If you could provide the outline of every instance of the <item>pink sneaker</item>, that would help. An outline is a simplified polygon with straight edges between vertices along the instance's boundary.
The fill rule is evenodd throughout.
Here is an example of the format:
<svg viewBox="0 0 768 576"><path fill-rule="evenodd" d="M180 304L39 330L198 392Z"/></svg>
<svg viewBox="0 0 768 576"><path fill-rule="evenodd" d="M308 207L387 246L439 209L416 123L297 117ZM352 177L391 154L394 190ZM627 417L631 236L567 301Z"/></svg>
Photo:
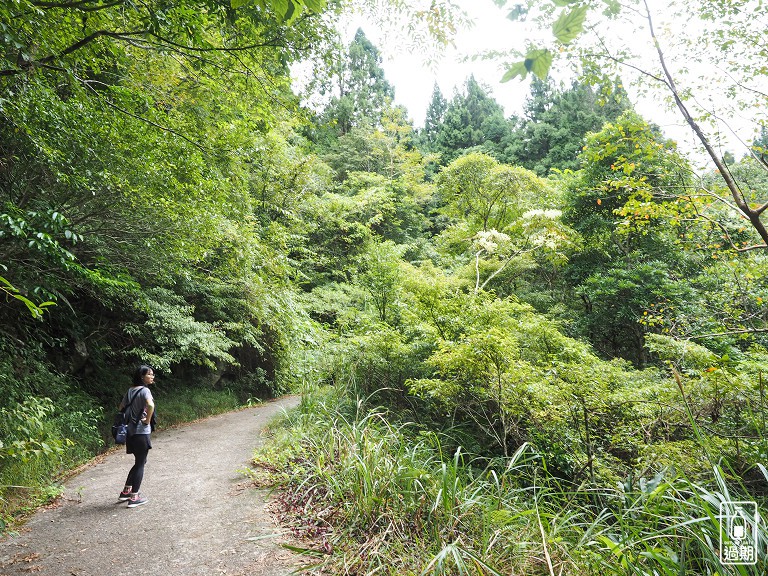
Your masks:
<svg viewBox="0 0 768 576"><path fill-rule="evenodd" d="M140 506L147 503L148 499L145 498L139 494L131 494L131 496L127 507L130 508Z"/></svg>

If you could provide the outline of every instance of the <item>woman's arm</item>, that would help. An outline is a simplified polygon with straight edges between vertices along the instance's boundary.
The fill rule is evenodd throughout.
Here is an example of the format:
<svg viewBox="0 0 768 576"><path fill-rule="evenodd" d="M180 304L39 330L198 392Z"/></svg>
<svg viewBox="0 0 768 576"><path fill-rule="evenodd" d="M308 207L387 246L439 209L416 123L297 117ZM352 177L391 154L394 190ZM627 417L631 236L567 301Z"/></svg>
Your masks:
<svg viewBox="0 0 768 576"><path fill-rule="evenodd" d="M146 401L145 407L146 415L142 420L142 424L150 424L152 415L153 414L155 405L151 397Z"/></svg>

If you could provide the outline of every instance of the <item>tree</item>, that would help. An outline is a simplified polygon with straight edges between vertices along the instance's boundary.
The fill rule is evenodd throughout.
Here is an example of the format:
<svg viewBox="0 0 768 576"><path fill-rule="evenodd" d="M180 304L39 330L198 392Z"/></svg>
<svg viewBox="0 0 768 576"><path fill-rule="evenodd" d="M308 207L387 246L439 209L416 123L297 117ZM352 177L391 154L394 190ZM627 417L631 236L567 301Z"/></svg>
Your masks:
<svg viewBox="0 0 768 576"><path fill-rule="evenodd" d="M353 40L348 47L347 53L342 56L335 80L337 84L335 94L323 113L324 121L334 123L338 135L344 135L354 128L378 127L385 108L388 107L394 97L394 90L385 77L381 64L381 56L379 51L367 38L362 29L358 29Z"/></svg>
<svg viewBox="0 0 768 576"><path fill-rule="evenodd" d="M504 117L502 108L472 76L465 83L465 95L457 92L447 106L435 138L435 151L440 153L443 165L448 164L467 150L478 147L485 152L491 152L495 150L508 131L508 125Z"/></svg>
<svg viewBox="0 0 768 576"><path fill-rule="evenodd" d="M502 230L521 213L522 207L529 199L545 195L545 184L529 172L519 168L501 164L490 156L478 153L471 153L456 160L441 171L436 182L438 192L445 203L447 213L455 217L463 219L472 227L482 231L487 231L491 229Z"/></svg>
<svg viewBox="0 0 768 576"><path fill-rule="evenodd" d="M531 84L531 93L527 102L525 117L508 138L509 144L505 147L503 161L523 166L544 177L554 168L560 170L576 170L580 166L578 157L584 144L584 138L587 133L599 131L605 122L614 121L629 105L626 93L618 82L612 86L604 84L596 90L584 83L574 82L568 90L557 91L547 82L534 78Z"/></svg>
<svg viewBox="0 0 768 576"><path fill-rule="evenodd" d="M368 293L376 311L377 317L380 322L393 324L395 322L397 297L400 281L400 261L403 249L388 240L384 242L372 242L363 256L363 269L357 280L362 288Z"/></svg>
<svg viewBox="0 0 768 576"><path fill-rule="evenodd" d="M432 97L426 111L425 118L424 127L419 134L419 140L422 146L425 150L430 151L434 148L435 142L441 126L448 104L437 83L435 83L433 89Z"/></svg>
<svg viewBox="0 0 768 576"><path fill-rule="evenodd" d="M477 153L471 153L457 159L441 171L436 180L437 194L445 204L443 211L454 219L453 223L439 236L438 241L447 252L470 257L467 266L471 266L475 293L482 291L514 262L526 255L536 253L543 258L561 258L571 243L572 233L559 222L560 212L556 210L527 210L529 206L547 205L551 192L546 182L524 168L501 164L489 156Z"/></svg>
<svg viewBox="0 0 768 576"><path fill-rule="evenodd" d="M583 310L577 315L576 324L601 353L609 357L619 355L642 366L647 360L644 344L645 331L657 329L642 320L652 304L665 301L672 306L692 296L683 280L690 271L685 268L687 261L676 238L686 232L687 221L692 214L690 203L679 199L679 191L690 189L690 177L686 164L670 141L665 140L636 114L628 111L597 133L588 136L582 157L582 168L568 184L564 220L582 235L585 247L572 257L566 267L565 275L583 302Z"/></svg>
<svg viewBox="0 0 768 576"><path fill-rule="evenodd" d="M56 301L55 313L35 324L6 302L0 303L0 323L8 342L26 343L62 371L84 371L83 389L103 373L146 354L167 370L259 368L274 382L289 330L273 321L290 300L285 282L291 267L284 241L297 204L312 188L314 175L296 159L297 151L278 132L265 136L296 101L290 90L287 65L298 40L305 41L322 32L306 14L288 27L282 17L267 10L268 3L233 11L189 4L129 6L90 3L52 4L5 3L0 9L13 16L0 41L17 42L2 53L4 74L0 80L0 259L8 282L31 302ZM102 400L112 391L93 387ZM156 322L169 330L146 330ZM24 54L19 65L13 51ZM286 321L302 314L285 314Z"/></svg>

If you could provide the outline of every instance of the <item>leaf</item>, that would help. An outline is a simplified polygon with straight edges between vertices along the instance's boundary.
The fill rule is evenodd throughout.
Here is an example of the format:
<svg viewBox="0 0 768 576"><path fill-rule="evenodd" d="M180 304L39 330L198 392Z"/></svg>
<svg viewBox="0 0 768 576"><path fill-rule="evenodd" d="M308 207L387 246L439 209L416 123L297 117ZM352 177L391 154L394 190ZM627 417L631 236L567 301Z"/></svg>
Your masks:
<svg viewBox="0 0 768 576"><path fill-rule="evenodd" d="M535 74L540 79L545 80L552 63L553 57L551 52L547 49L536 49L529 52L524 62L525 69Z"/></svg>
<svg viewBox="0 0 768 576"><path fill-rule="evenodd" d="M524 61L513 64L502 77L501 82L506 82L518 76L525 80L528 73L532 73L542 80L546 78L552 63L553 57L551 51L547 49L534 49L529 51Z"/></svg>
<svg viewBox="0 0 768 576"><path fill-rule="evenodd" d="M231 0L231 8L234 9L238 9L250 3L251 0Z"/></svg>
<svg viewBox="0 0 768 576"><path fill-rule="evenodd" d="M528 9L525 5L517 4L510 10L507 16L508 19L514 21L524 21L528 13Z"/></svg>
<svg viewBox="0 0 768 576"><path fill-rule="evenodd" d="M283 14L282 21L288 24L292 23L301 13L303 7L298 4L297 0L292 0L289 2L287 2L287 6L286 10Z"/></svg>
<svg viewBox="0 0 768 576"><path fill-rule="evenodd" d="M553 25L553 34L561 43L566 44L574 40L583 31L583 27L587 12L587 6L578 6L569 12L564 12Z"/></svg>
<svg viewBox="0 0 768 576"><path fill-rule="evenodd" d="M311 12L318 13L324 10L326 6L326 0L305 0L304 3L307 10Z"/></svg>
<svg viewBox="0 0 768 576"><path fill-rule="evenodd" d="M507 71L503 76L501 80L502 83L507 82L512 79L518 76L522 79L526 78L528 71L525 65L525 61L516 63L510 68Z"/></svg>
<svg viewBox="0 0 768 576"><path fill-rule="evenodd" d="M287 21L291 15L293 4L288 0L269 0L269 4L276 14L280 15L283 20Z"/></svg>
<svg viewBox="0 0 768 576"><path fill-rule="evenodd" d="M325 554L322 552L314 549L295 546L288 544L284 543L280 545L286 549L292 552L303 555L316 556L322 556Z"/></svg>

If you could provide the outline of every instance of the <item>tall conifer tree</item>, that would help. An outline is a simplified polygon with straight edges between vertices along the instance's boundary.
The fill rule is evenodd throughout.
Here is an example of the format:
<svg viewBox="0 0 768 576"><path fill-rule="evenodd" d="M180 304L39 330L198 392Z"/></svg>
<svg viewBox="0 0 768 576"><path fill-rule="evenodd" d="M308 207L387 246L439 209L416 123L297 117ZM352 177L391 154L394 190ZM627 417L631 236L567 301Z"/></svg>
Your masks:
<svg viewBox="0 0 768 576"><path fill-rule="evenodd" d="M352 42L350 43L346 58L341 66L338 78L338 96L334 97L326 109L324 115L327 121L335 121L339 134L346 134L354 127L365 125L378 126L384 110L394 98L394 89L386 79L381 65L382 59L379 51L367 38L362 29L358 29Z"/></svg>

